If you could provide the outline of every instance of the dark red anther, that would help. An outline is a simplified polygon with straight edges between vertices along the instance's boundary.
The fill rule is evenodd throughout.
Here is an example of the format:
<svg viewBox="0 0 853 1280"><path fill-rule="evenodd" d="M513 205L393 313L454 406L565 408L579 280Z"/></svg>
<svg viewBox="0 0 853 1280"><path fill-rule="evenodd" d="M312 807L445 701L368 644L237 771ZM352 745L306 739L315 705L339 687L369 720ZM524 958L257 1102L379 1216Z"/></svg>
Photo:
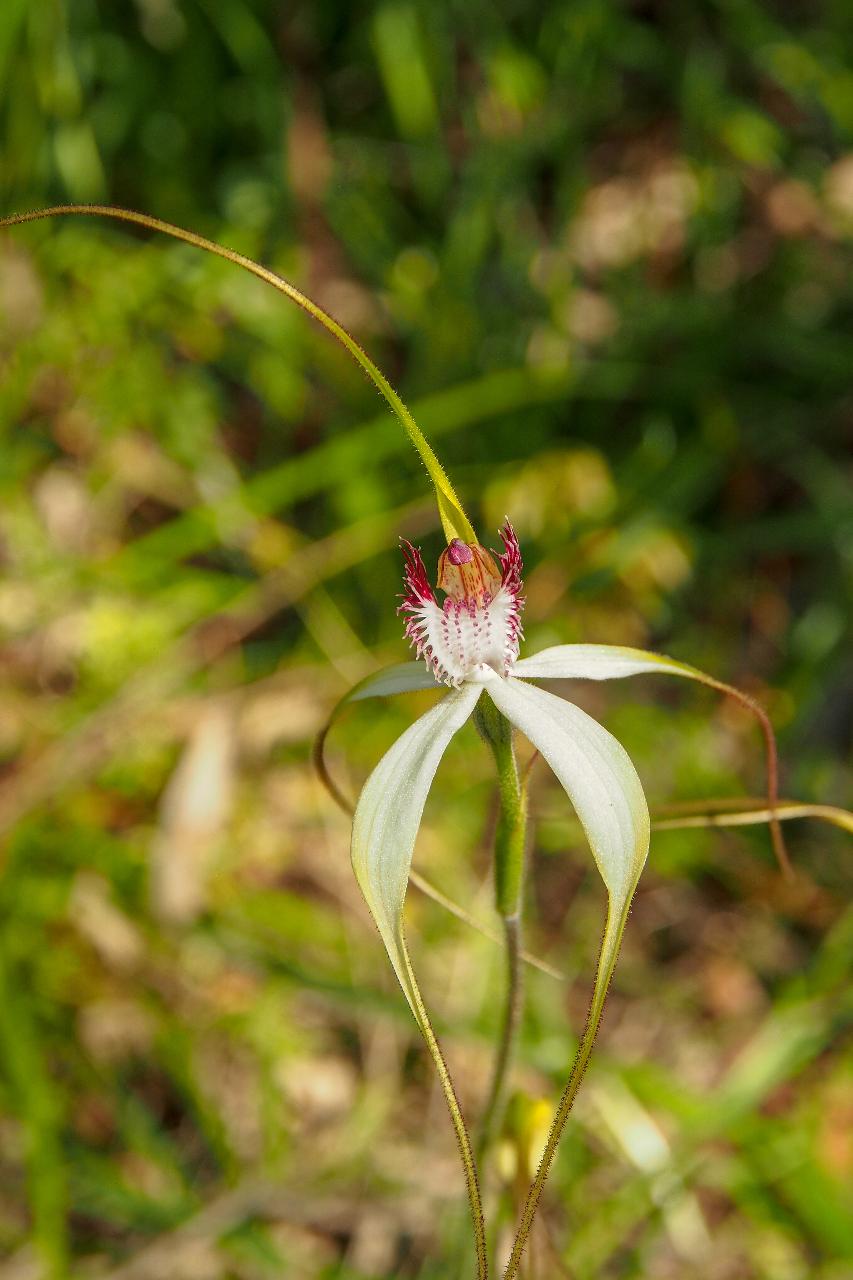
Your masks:
<svg viewBox="0 0 853 1280"><path fill-rule="evenodd" d="M473 552L471 548L458 538L453 538L449 544L447 552L448 558L453 565L457 566L468 563L473 559Z"/></svg>

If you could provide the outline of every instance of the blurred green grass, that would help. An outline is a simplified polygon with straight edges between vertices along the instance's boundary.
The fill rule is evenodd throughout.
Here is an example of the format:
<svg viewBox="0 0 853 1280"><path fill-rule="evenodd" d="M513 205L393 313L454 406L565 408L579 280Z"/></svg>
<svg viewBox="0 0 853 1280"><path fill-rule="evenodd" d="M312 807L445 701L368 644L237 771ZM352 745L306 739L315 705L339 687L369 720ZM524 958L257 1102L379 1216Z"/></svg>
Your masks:
<svg viewBox="0 0 853 1280"><path fill-rule="evenodd" d="M309 777L309 740L347 683L404 653L395 613L400 533L441 550L421 471L406 442L342 352L257 282L179 246L83 221L18 229L0 244L0 915L0 1277L137 1276L439 1277L459 1247L461 1185L440 1100L349 874L346 826ZM402 392L435 442L484 537L509 513L526 553L529 645L579 640L653 645L752 690L771 710L781 738L784 793L824 803L850 804L851 392L853 184L853 23L842 5L469 4L360 6L151 0L120 8L59 2L0 11L0 200L3 212L65 200L109 200L190 225L290 275L354 331ZM599 1050L558 1165L537 1247L543 1275L840 1280L850 1274L853 1111L849 1038L849 845L831 828L791 824L797 887L779 886L764 831L659 833L636 903ZM534 974L517 1083L524 1098L555 1097L582 1021L601 918L601 894L564 804L544 774L536 776L530 945L566 973L565 984ZM705 693L638 681L615 689L570 690L626 743L655 803L761 790L761 757L752 725ZM418 959L469 1113L483 1097L501 982L496 948L413 894ZM489 771L472 731L455 745L428 808L417 864L449 894L488 918ZM351 790L422 704L420 698L357 711L339 730L334 763Z"/></svg>

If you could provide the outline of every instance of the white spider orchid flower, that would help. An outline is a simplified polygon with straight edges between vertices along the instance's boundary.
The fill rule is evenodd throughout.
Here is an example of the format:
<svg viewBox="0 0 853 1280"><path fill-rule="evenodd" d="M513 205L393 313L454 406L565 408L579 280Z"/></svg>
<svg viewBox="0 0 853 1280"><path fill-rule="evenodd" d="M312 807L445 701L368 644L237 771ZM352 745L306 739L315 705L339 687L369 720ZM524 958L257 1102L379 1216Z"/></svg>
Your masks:
<svg viewBox="0 0 853 1280"><path fill-rule="evenodd" d="M612 969L630 902L648 853L650 825L648 808L639 777L626 751L604 727L575 705L531 682L536 680L579 679L606 680L646 673L666 673L696 680L739 697L757 711L749 699L694 668L653 652L618 646L587 644L558 645L521 659L522 561L515 533L508 521L501 532L505 552L496 559L482 546L453 538L439 560L438 587L446 596L441 604L431 588L419 550L405 542L405 590L400 611L406 615L405 630L421 660L387 668L357 685L339 706L373 696L449 686L449 693L402 734L371 773L357 802L352 828L352 859L356 876L403 989L418 1021L423 1022L423 1008L406 950L403 928L403 909L415 843L430 786L450 739L469 719L483 695L535 746L561 783L581 823L608 893L608 918L599 970Z"/></svg>
<svg viewBox="0 0 853 1280"><path fill-rule="evenodd" d="M421 1004L406 951L402 915L414 847L426 799L441 759L453 735L466 723L483 695L538 749L564 787L583 826L614 907L629 901L646 858L649 842L649 814L641 783L627 753L610 733L578 707L528 682L533 678L585 677L600 679L659 668L657 657L605 646L571 645L549 649L534 657L519 659L522 606L521 556L514 531L508 522L502 532L504 553L495 559L484 547L453 539L439 560L438 586L446 595L440 604L431 588L419 550L405 543L405 591L400 611L406 615L405 631L422 661L402 664L366 680L347 700L450 685L448 694L401 735L372 772L359 797L353 820L352 858L356 876L404 991L419 1022Z"/></svg>

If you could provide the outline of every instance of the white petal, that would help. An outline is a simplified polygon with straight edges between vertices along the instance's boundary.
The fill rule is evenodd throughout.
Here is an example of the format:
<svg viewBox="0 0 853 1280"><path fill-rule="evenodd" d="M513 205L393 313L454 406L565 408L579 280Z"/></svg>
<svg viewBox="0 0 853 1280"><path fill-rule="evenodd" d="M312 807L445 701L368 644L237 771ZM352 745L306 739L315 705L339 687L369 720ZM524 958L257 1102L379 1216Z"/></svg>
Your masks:
<svg viewBox="0 0 853 1280"><path fill-rule="evenodd" d="M708 683L710 678L691 666L652 652L629 647L591 644L571 644L551 647L515 663L511 674L526 679L546 679L579 678L597 680L613 679L654 672L673 674Z"/></svg>
<svg viewBox="0 0 853 1280"><path fill-rule="evenodd" d="M359 798L353 822L351 854L355 873L404 991L419 1021L405 950L402 921L403 907L415 842L429 788L450 739L469 718L482 691L482 686L468 685L447 695L440 703L421 717L396 741L370 775Z"/></svg>
<svg viewBox="0 0 853 1280"><path fill-rule="evenodd" d="M650 825L648 810L641 783L629 756L612 735L578 707L534 686L510 678L488 684L488 693L498 708L542 754L565 789L582 824L611 899L611 909L618 915L626 905L636 886L648 852Z"/></svg>

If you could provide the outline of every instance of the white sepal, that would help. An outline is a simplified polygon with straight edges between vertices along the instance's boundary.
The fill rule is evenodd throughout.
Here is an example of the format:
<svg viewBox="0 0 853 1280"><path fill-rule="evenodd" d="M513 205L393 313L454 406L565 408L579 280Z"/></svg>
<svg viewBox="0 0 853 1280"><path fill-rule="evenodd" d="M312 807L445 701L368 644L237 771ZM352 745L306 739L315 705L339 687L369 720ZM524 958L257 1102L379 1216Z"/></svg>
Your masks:
<svg viewBox="0 0 853 1280"><path fill-rule="evenodd" d="M792 874L777 811L778 789L778 762L776 742L769 716L757 700L741 690L723 682L697 668L664 655L640 649L618 646L576 644L551 647L514 664L513 674L526 679L546 679L577 678L599 680L628 677L640 674L667 674L694 681L734 699L757 719L764 739L767 776L767 794L770 828L774 851L782 871L788 876Z"/></svg>
<svg viewBox="0 0 853 1280"><path fill-rule="evenodd" d="M371 773L360 795L353 820L351 855L356 876L402 987L419 1023L419 999L412 987L403 934L403 908L414 847L426 799L439 762L451 738L470 717L484 686L468 685L450 693L402 734Z"/></svg>
<svg viewBox="0 0 853 1280"><path fill-rule="evenodd" d="M516 726L541 753L565 789L589 840L590 846L611 899L611 909L618 915L633 894L648 852L650 829L649 813L639 777L626 751L606 729L577 707L537 687L512 678L490 682L486 689L499 710Z"/></svg>
<svg viewBox="0 0 853 1280"><path fill-rule="evenodd" d="M526 679L581 679L604 680L651 673L672 674L709 683L710 679L697 669L668 657L650 651L629 647L592 644L570 644L550 647L516 662L512 670L513 675Z"/></svg>

